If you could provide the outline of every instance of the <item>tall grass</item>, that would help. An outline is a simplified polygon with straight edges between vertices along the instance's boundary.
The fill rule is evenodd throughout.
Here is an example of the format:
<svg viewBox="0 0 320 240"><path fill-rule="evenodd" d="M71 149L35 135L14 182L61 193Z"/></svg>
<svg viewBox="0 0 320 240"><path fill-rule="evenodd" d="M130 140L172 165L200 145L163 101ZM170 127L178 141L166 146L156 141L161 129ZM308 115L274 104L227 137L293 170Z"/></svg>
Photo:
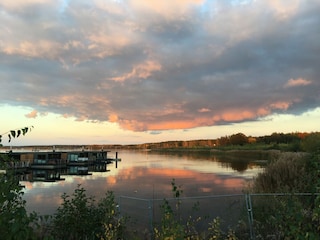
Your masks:
<svg viewBox="0 0 320 240"><path fill-rule="evenodd" d="M257 235L263 239L268 237L272 239L317 239L320 235L320 205L319 187L320 182L319 177L319 156L317 155L298 153L281 153L273 157L269 165L265 168L264 172L260 173L254 180L248 190L253 193L287 193L284 195L272 195L268 196L256 195L254 199L254 204L255 228ZM299 195L299 193L310 193L315 194L308 197Z"/></svg>
<svg viewBox="0 0 320 240"><path fill-rule="evenodd" d="M284 153L272 154L274 155L271 159L270 163L263 172L258 174L253 183L251 191L257 193L265 192L269 193L280 192L308 192L313 191L313 187L315 183L315 179L312 179L314 174L310 169L310 158L307 154L303 153L297 153L287 152L289 153Z"/></svg>

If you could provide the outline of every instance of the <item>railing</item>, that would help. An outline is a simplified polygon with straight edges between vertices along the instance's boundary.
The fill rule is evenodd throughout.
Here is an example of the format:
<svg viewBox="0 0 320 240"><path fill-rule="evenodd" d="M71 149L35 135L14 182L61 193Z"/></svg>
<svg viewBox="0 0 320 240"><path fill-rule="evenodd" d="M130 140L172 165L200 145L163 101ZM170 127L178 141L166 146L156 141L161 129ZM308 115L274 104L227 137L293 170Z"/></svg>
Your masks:
<svg viewBox="0 0 320 240"><path fill-rule="evenodd" d="M249 239L261 239L261 231L258 223L261 219L261 214L269 214L270 216L276 212L283 204L289 206L291 201L294 199L306 204L311 203L318 194L308 193L281 193L259 194L250 193L246 194L217 195L209 196L190 197L172 198L166 198L169 204L183 222L187 220L190 216L194 219L202 219L195 224L199 232L207 230L211 221L218 217L221 222L221 229L226 232L231 228L235 228L241 219L243 223L242 235ZM164 198L160 199L148 199L125 196L119 196L118 201L120 214L123 216L129 216L131 220L128 226L138 232L146 234L152 235L155 227L160 227L162 212L161 207L164 203ZM269 232L268 236L279 237L276 229L272 229L268 231L274 230L276 232ZM273 239L280 239L278 238L270 238ZM255 220L255 213L257 217ZM266 215L265 218L269 217Z"/></svg>

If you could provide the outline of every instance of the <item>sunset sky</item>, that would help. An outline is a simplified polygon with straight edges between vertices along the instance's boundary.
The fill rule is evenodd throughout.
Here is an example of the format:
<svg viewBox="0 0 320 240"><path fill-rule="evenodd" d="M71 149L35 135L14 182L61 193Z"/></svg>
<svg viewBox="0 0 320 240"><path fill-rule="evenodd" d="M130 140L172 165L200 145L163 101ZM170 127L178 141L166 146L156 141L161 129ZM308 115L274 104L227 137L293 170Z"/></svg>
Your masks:
<svg viewBox="0 0 320 240"><path fill-rule="evenodd" d="M5 145L92 144L124 144L154 142L173 140L211 139L240 132L253 136L269 135L275 132L305 132L320 131L320 0L314 0L117 0L0 0L0 135L12 129L33 125L34 131L9 143L5 137L1 142Z"/></svg>

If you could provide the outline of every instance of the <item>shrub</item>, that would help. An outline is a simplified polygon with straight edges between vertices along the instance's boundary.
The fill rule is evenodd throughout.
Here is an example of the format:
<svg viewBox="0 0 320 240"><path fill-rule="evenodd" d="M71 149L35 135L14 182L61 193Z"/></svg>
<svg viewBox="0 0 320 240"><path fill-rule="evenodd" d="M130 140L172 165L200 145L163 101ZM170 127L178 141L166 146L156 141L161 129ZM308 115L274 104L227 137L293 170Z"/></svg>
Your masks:
<svg viewBox="0 0 320 240"><path fill-rule="evenodd" d="M258 174L258 175L254 180L253 185L251 191L257 193L265 192L269 193L282 192L306 192L311 191L311 188L313 188L315 180L310 177L310 170L307 165L310 164L310 158L308 158L306 154L298 153L281 153L277 156L275 156L271 163L265 168L263 172Z"/></svg>
<svg viewBox="0 0 320 240"><path fill-rule="evenodd" d="M125 219L121 218L117 209L117 205L112 192L107 192L106 196L97 203L96 205L93 197L88 197L84 188L79 185L75 190L72 196L68 196L65 192L62 196L63 202L53 217L52 233L55 239L121 239L124 229L125 224L124 223Z"/></svg>

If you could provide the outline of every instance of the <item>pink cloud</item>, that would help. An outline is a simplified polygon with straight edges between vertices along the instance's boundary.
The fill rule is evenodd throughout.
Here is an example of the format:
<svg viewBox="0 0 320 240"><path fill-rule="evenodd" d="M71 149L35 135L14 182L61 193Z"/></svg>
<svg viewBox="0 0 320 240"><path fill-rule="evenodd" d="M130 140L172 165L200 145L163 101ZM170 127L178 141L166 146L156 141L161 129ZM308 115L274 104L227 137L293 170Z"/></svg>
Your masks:
<svg viewBox="0 0 320 240"><path fill-rule="evenodd" d="M275 110L281 110L285 111L291 106L292 102L280 101L276 101L256 109L245 108L237 109L231 109L214 113L213 115L207 114L211 112L209 109L204 108L198 110L199 114L193 118L177 119L170 119L163 115L158 115L159 119L156 121L149 121L150 117L144 118L139 117L132 120L115 118L113 121L118 123L123 129L135 131L158 130L183 129L187 129L204 126L209 126L222 123L229 123L246 121L251 120L255 120L261 117L264 117L270 114ZM204 115L200 113L204 113L208 116L202 116ZM145 116L149 116L148 114Z"/></svg>
<svg viewBox="0 0 320 240"><path fill-rule="evenodd" d="M25 113L25 117L30 118L37 118L38 114L38 111L34 110L32 111L30 113L26 114Z"/></svg>
<svg viewBox="0 0 320 240"><path fill-rule="evenodd" d="M297 78L299 79L292 79L288 80L284 87L288 88L289 87L304 86L308 85L312 83L312 81L301 78Z"/></svg>
<svg viewBox="0 0 320 240"><path fill-rule="evenodd" d="M135 78L145 79L151 76L153 72L162 70L161 69L161 64L155 61L150 61L150 60L145 62L134 66L131 72L118 77L114 77L110 79L112 80L121 82L128 79Z"/></svg>
<svg viewBox="0 0 320 240"><path fill-rule="evenodd" d="M270 107L273 109L280 109L284 110L289 109L287 108L291 105L290 104L289 102L279 102L281 101L270 104Z"/></svg>
<svg viewBox="0 0 320 240"><path fill-rule="evenodd" d="M54 59L61 52L62 46L60 43L54 42L50 40L35 40L33 41L25 41L9 43L3 48L3 52L9 55L20 55L30 57L44 57L44 56L50 59Z"/></svg>

